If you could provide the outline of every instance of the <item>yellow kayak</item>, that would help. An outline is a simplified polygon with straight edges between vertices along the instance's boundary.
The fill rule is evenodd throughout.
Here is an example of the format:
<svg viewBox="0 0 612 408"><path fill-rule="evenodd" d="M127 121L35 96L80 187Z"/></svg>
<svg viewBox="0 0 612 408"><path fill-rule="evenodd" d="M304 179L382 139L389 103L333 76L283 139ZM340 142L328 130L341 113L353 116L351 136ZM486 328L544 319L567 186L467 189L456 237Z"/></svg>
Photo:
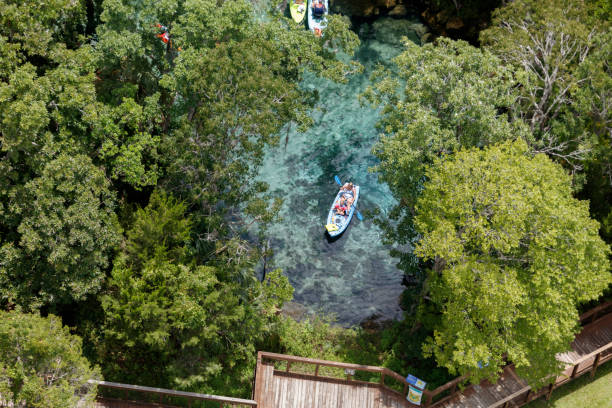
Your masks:
<svg viewBox="0 0 612 408"><path fill-rule="evenodd" d="M307 0L289 0L290 4L290 13L293 20L297 23L302 23L305 17L307 10Z"/></svg>

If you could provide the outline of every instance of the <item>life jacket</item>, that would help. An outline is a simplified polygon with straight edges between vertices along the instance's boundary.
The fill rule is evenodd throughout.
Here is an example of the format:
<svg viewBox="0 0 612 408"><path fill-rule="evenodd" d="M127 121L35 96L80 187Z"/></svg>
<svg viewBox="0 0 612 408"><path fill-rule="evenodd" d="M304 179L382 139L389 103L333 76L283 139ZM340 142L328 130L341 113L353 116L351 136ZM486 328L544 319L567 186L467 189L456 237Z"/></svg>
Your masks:
<svg viewBox="0 0 612 408"><path fill-rule="evenodd" d="M318 16L323 15L325 11L325 7L323 3L319 3L314 5L314 14Z"/></svg>

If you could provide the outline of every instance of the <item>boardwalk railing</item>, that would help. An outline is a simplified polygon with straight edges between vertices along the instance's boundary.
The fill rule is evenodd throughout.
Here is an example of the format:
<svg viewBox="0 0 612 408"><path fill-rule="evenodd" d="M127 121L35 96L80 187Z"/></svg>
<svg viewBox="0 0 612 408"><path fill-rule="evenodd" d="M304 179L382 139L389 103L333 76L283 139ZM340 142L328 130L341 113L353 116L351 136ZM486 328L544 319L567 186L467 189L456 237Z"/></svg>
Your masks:
<svg viewBox="0 0 612 408"><path fill-rule="evenodd" d="M488 408L506 408L512 406L520 407L537 398L544 396L549 399L553 390L582 375L588 373L593 377L599 365L607 361L612 360L612 342L584 356L576 361L574 365L568 367L564 372L570 372L571 368L571 375L563 374L556 378L555 382L535 393L528 385L520 390L497 402Z"/></svg>
<svg viewBox="0 0 612 408"><path fill-rule="evenodd" d="M612 300L601 304L594 308L582 314L579 319L582 326L593 322L600 316L602 316L612 311Z"/></svg>
<svg viewBox="0 0 612 408"><path fill-rule="evenodd" d="M374 366L363 365L316 359L273 353L259 351L257 362L258 366L266 360L281 362L286 363L284 371L290 373L305 374L324 379L328 378L333 379L338 379L328 369L325 373L323 368L344 370L344 376L346 381L362 384L374 384L379 386L387 391L406 397L408 390L408 383L404 377L387 368ZM375 382L355 379L354 377L357 372L365 372L379 375L379 380ZM387 382L390 377L396 382L395 387L390 386ZM423 395L431 401L430 391L424 390ZM258 390L254 389L254 395L258 395ZM303 367L308 365L310 369ZM427 407L426 403L423 407Z"/></svg>
<svg viewBox="0 0 612 408"><path fill-rule="evenodd" d="M95 384L99 387L105 387L130 392L135 391L148 394L153 394L158 395L161 403L161 399L165 396L170 397L178 397L187 399L189 408L193 401L206 401L217 402L221 408L228 407L238 407L242 408L247 407L257 407L257 402L252 400L212 395L191 392L179 391L167 389L142 386L125 384L104 381L91 380L87 381L92 384Z"/></svg>
<svg viewBox="0 0 612 408"><path fill-rule="evenodd" d="M466 375L457 378L443 385L442 385L431 391L424 391L425 400L424 407L428 407L438 405L443 403L452 398L457 394L459 385L463 383L467 380L468 376ZM443 396L440 398L441 394ZM434 405L431 404L435 402Z"/></svg>

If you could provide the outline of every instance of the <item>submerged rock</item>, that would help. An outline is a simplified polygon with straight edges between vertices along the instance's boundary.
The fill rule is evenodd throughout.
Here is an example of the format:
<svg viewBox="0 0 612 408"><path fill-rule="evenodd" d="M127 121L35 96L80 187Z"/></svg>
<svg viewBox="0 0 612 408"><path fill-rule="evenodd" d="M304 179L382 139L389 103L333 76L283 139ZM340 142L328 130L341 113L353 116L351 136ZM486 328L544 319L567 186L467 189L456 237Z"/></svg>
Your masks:
<svg viewBox="0 0 612 408"><path fill-rule="evenodd" d="M403 4L403 0L331 0L331 7L334 12L336 12L353 17L372 17L391 10L396 10L397 16L404 16L407 12L406 6ZM405 12L401 13L403 9ZM398 10L397 7L401 7Z"/></svg>
<svg viewBox="0 0 612 408"><path fill-rule="evenodd" d="M378 332L392 325L393 321L380 315L375 313L359 324L365 330L369 332Z"/></svg>
<svg viewBox="0 0 612 408"><path fill-rule="evenodd" d="M453 29L457 30L463 28L465 24L464 23L462 19L456 16L454 16L449 19L446 24L446 29L449 30Z"/></svg>
<svg viewBox="0 0 612 408"><path fill-rule="evenodd" d="M397 19L384 17L375 21L372 25L372 30L374 33L377 40L389 44L399 45L403 44L403 38L406 37L410 40L418 44L422 42L422 37L428 32L428 28L419 22L417 21L405 19Z"/></svg>
<svg viewBox="0 0 612 408"><path fill-rule="evenodd" d="M392 17L404 17L408 14L408 10L406 6L402 4L398 4L388 12L388 15Z"/></svg>

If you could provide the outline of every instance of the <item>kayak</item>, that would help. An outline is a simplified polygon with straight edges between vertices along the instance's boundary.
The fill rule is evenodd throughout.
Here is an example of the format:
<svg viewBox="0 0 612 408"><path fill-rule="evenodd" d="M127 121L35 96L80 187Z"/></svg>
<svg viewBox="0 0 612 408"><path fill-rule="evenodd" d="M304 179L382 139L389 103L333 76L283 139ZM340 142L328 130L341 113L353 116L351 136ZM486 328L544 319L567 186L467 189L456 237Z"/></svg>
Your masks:
<svg viewBox="0 0 612 408"><path fill-rule="evenodd" d="M357 202L359 197L359 186L356 185L354 186L356 194L354 201L349 211L348 215L342 215L336 214L335 206L339 201L342 195L348 192L343 191L339 191L335 198L333 202L327 218L327 223L326 228L328 233L330 237L334 237L340 235L348 226L352 218L355 211Z"/></svg>
<svg viewBox="0 0 612 408"><path fill-rule="evenodd" d="M325 11L323 15L318 17L314 15L312 6L313 4L313 0L308 0L308 26L310 30L314 32L317 37L322 36L322 32L327 26L327 16L329 8L329 0L324 0L322 1L325 7Z"/></svg>
<svg viewBox="0 0 612 408"><path fill-rule="evenodd" d="M303 22L306 14L307 8L307 0L290 0L290 13L292 18L295 22L299 24Z"/></svg>

